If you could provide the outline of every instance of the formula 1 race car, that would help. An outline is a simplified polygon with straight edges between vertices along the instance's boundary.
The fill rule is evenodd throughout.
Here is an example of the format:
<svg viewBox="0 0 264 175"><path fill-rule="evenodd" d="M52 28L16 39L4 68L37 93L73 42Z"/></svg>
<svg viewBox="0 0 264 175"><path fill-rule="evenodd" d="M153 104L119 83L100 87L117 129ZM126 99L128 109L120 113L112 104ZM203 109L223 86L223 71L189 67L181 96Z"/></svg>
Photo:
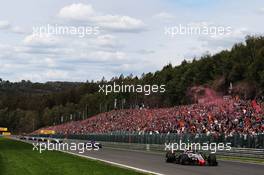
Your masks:
<svg viewBox="0 0 264 175"><path fill-rule="evenodd" d="M166 162L174 163L184 165L195 165L206 166L204 165L213 166L217 166L218 164L217 160L216 159L216 155L214 154L209 154L207 157L205 153L200 153L193 151L186 151L179 153L181 152L172 152L170 151L166 153Z"/></svg>

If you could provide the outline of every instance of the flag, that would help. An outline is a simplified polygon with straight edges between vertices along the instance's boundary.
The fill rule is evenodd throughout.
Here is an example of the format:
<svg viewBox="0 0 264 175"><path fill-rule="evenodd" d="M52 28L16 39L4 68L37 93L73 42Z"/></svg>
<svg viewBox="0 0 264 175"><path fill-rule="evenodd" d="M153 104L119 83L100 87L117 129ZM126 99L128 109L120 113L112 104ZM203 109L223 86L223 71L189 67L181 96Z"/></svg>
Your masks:
<svg viewBox="0 0 264 175"><path fill-rule="evenodd" d="M252 106L255 110L258 114L261 110L260 104L259 106L256 101L257 100L252 100L251 105L252 103Z"/></svg>

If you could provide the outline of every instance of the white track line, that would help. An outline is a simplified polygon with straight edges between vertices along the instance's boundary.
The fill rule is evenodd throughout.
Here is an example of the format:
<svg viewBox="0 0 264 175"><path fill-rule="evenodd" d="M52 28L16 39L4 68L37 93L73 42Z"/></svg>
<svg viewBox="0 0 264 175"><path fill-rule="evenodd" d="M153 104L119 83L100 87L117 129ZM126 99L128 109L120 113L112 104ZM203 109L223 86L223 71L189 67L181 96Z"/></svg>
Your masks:
<svg viewBox="0 0 264 175"><path fill-rule="evenodd" d="M93 157L88 156L75 153L66 151L59 150L62 152L70 154L81 157L90 159L103 162L117 166L126 168L131 169L136 171L150 174L159 175L165 175L160 173L155 172L142 169L131 166L130 166L123 164L118 163L106 160Z"/></svg>

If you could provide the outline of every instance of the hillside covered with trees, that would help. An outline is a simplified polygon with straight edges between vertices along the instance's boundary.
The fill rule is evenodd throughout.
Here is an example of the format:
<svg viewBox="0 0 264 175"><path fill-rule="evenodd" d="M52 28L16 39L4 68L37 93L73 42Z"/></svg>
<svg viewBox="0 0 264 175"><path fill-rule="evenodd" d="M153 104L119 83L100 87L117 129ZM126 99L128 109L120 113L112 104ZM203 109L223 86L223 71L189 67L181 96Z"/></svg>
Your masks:
<svg viewBox="0 0 264 175"><path fill-rule="evenodd" d="M233 86L232 93L246 99L262 98L264 94L264 36L247 36L244 43L237 43L229 50L225 50L214 55L205 55L198 59L193 59L190 63L184 60L180 65L174 66L170 64L164 66L162 70L151 73L147 73L139 77L131 75L126 77L122 75L115 77L108 81L103 78L97 82L92 81L82 82L57 82L33 83L29 81L11 82L0 79L0 126L8 126L11 131L16 132L30 132L44 126L59 124L67 121L84 119L98 113L108 111L114 109L114 102L117 98L117 108L136 108L143 104L151 108L173 106L183 104L195 103L191 97L190 88L201 85L211 88L223 95L228 94L231 82ZM166 93L153 93L147 96L143 94L131 93L113 93L106 95L98 92L99 88L99 84L112 84L113 82L127 84L149 84L166 85Z"/></svg>

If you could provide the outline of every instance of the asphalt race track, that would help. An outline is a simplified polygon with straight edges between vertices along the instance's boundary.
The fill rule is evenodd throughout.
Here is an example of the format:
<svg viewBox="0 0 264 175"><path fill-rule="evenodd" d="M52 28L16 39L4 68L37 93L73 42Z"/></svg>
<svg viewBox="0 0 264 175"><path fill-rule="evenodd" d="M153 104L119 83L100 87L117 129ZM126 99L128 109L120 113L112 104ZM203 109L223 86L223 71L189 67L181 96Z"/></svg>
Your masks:
<svg viewBox="0 0 264 175"><path fill-rule="evenodd" d="M163 155L156 153L141 151L130 150L110 148L103 147L103 148L97 151L87 151L84 153L78 153L78 151L69 151L69 152L90 158L103 160L112 163L125 165L130 167L152 172L156 174L163 175L263 175L264 171L264 165L257 164L243 163L227 161L218 161L219 165L215 167L203 166L180 165L172 163L165 163L165 155ZM76 140L75 141L71 140L71 142L81 142ZM32 143L32 141L25 141L28 143ZM69 140L65 142L69 142Z"/></svg>
<svg viewBox="0 0 264 175"><path fill-rule="evenodd" d="M109 148L103 148L98 151L90 151L83 154L84 155L91 157L105 160L134 167L154 172L162 174L171 175L263 175L264 171L264 165L242 163L226 161L219 161L219 166L215 167L207 167L209 166L204 167L184 165L179 165L171 163L166 163L163 155L152 153L143 152L117 149Z"/></svg>

